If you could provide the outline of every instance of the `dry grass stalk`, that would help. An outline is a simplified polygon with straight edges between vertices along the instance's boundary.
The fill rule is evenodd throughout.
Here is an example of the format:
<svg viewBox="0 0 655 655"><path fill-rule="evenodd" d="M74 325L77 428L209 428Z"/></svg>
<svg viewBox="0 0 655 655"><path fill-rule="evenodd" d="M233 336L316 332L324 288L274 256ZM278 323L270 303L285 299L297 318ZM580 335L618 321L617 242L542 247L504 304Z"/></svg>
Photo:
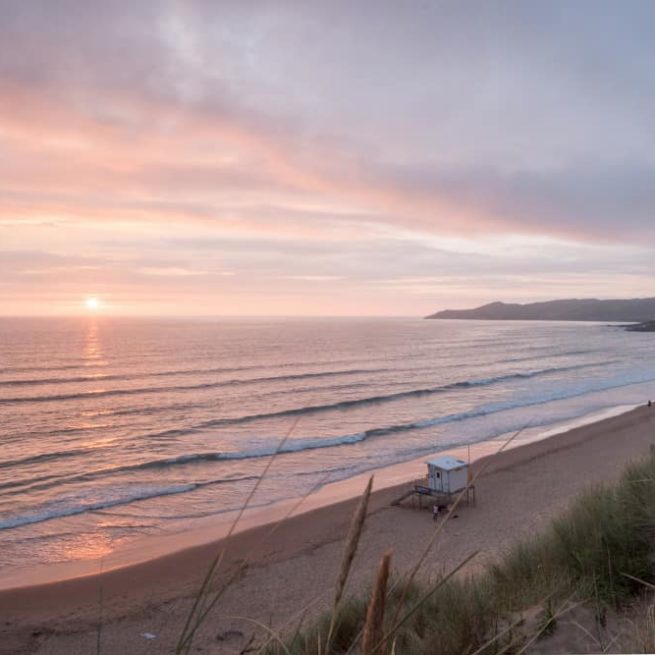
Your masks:
<svg viewBox="0 0 655 655"><path fill-rule="evenodd" d="M329 654L329 647L336 623L338 606L343 596L354 558L357 551L367 513L368 505L372 489L373 481L373 476L371 476L363 493L352 519L342 559L340 571L335 592L331 622L327 637L325 651Z"/></svg>
<svg viewBox="0 0 655 655"><path fill-rule="evenodd" d="M655 650L655 605L649 604L647 612L647 619L646 624L647 628L647 632L644 647L645 645L645 652L650 652L652 649Z"/></svg>
<svg viewBox="0 0 655 655"><path fill-rule="evenodd" d="M552 623L558 620L566 614L584 603L584 601L582 601L571 603L572 594L569 598L565 599L554 613L553 616L549 622L544 622L543 626L537 631L532 636L517 653L517 655L522 655L529 651L530 647L536 642Z"/></svg>
<svg viewBox="0 0 655 655"><path fill-rule="evenodd" d="M215 593L214 597L206 608L199 613L196 619L197 626L202 623L220 599L225 591L245 572L249 565L252 556L257 547L255 545L246 555L243 562L240 563L227 579ZM265 542L278 530L281 525L295 513L311 494L316 491L328 481L330 474L326 474L301 497L271 528L263 537L261 541ZM325 592L324 591L308 604L311 606L318 602L324 596ZM270 637L259 650L261 652L273 641L273 637ZM304 614L307 608L307 606L300 611L297 616ZM290 621L297 617L293 616Z"/></svg>
<svg viewBox="0 0 655 655"><path fill-rule="evenodd" d="M634 652L655 653L655 605L647 602L645 610L636 620L629 621L633 630L624 636L622 647L624 652L628 652L627 646Z"/></svg>
<svg viewBox="0 0 655 655"><path fill-rule="evenodd" d="M495 635L477 649L470 655L480 655L485 652L488 648L496 643L501 641L504 637L509 635L517 628L522 624L524 619L520 617L500 632Z"/></svg>
<svg viewBox="0 0 655 655"><path fill-rule="evenodd" d="M419 600L403 617L396 621L399 614L397 612L393 619L394 623L388 633L384 635L374 650L376 650L389 641L393 637L392 655L396 645L397 636L394 636L400 628L416 611L420 609L425 602L454 576L470 561L480 552L474 551L447 574L436 582L437 583L424 594ZM356 648L362 638L364 628L362 628L350 645L345 655L350 655ZM387 595L391 595L395 585L392 585Z"/></svg>
<svg viewBox="0 0 655 655"><path fill-rule="evenodd" d="M480 552L476 550L469 555L447 574L442 578L425 593L393 626L385 636L383 641L388 641L391 637L395 635L400 628L404 624L424 605L426 601L442 587Z"/></svg>
<svg viewBox="0 0 655 655"><path fill-rule="evenodd" d="M405 583L394 619L394 623L398 620L406 595L429 553L446 525L465 497L478 479L484 472L492 460L489 458L479 469L457 496L442 522L438 524L431 537L428 541L424 550L411 570ZM497 455L504 451L528 426L527 425L517 431L508 438L495 453Z"/></svg>
<svg viewBox="0 0 655 655"><path fill-rule="evenodd" d="M402 590L395 614L391 622L394 627L384 638L386 642L390 637L423 603L430 596L448 579L457 572L476 555L477 551L464 560L424 597L422 601L401 619L400 615L405 602L407 593L411 585L432 547L447 523L467 493L487 467L491 460L488 460L476 473L456 498L453 504L442 522L438 524L421 555L409 575ZM528 424L509 437L494 454L498 454L505 450L528 426ZM347 650L345 655L350 655L361 641L363 629ZM402 583L400 579L390 588L390 593Z"/></svg>
<svg viewBox="0 0 655 655"><path fill-rule="evenodd" d="M234 615L236 616L226 616L223 618L230 620L234 620L251 623L268 635L270 640L274 640L282 649L286 655L291 655L291 654L288 648L278 632L274 630L262 622L252 618L244 616ZM258 648L255 650L259 651L262 650Z"/></svg>
<svg viewBox="0 0 655 655"><path fill-rule="evenodd" d="M234 580L234 575L211 600L207 598L211 591L216 576L221 566L225 553L225 547L217 554L212 562L197 594L190 612L187 618L175 649L175 655L190 651L193 639L198 629L215 605L222 594ZM232 523L225 538L225 545L229 542L241 519L275 460L297 425L300 417L297 417L285 435L278 444L276 450L267 462L261 474L256 481Z"/></svg>
<svg viewBox="0 0 655 655"><path fill-rule="evenodd" d="M365 520L373 482L373 476L371 476L363 493L355 513L353 517L347 538L336 588L335 592L334 605L335 610L342 598L355 555L357 551Z"/></svg>
<svg viewBox="0 0 655 655"><path fill-rule="evenodd" d="M655 585L652 584L642 579L629 574L622 571L621 575L636 582L637 582L651 590L655 590Z"/></svg>
<svg viewBox="0 0 655 655"><path fill-rule="evenodd" d="M320 593L307 603L304 606L300 611L294 614L285 622L280 626L279 631L280 633L284 633L286 629L297 621L298 621L293 637L289 641L289 643L294 643L300 634L300 633L304 619L308 611L318 604L326 596L324 591ZM257 652L260 653L265 652L268 647L272 642L274 638L270 637L258 648ZM320 645L319 647L319 655L320 653Z"/></svg>
<svg viewBox="0 0 655 655"><path fill-rule="evenodd" d="M382 557L378 570L375 584L367 610L366 622L363 636L362 655L374 655L384 648L383 635L383 630L386 592L389 575L392 554L392 550L387 550Z"/></svg>
<svg viewBox="0 0 655 655"><path fill-rule="evenodd" d="M519 618L512 622L504 629L496 634L472 653L469 655L480 655L486 651L493 645L501 641L504 637L512 634L514 630L523 624L524 620L523 616L519 616ZM516 644L510 639L507 644L495 655L500 655L506 651L516 646ZM551 593L541 600L541 604L545 606L551 599L553 594Z"/></svg>
<svg viewBox="0 0 655 655"><path fill-rule="evenodd" d="M249 565L250 561L257 546L254 546L246 555L243 562L240 563L219 589L215 590L215 596L207 607L198 616L198 624L202 623L209 613L220 599L225 591L244 574ZM327 480L330 474L327 474L313 486L280 518L262 538L262 542L266 542L292 514L294 514L310 495L320 488Z"/></svg>

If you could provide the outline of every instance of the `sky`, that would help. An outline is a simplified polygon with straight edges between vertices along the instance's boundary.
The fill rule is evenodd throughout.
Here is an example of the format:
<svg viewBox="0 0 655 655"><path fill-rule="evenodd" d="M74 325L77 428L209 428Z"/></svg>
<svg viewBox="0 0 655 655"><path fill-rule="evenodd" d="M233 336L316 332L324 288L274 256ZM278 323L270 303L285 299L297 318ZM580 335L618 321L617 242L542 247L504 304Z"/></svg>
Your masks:
<svg viewBox="0 0 655 655"><path fill-rule="evenodd" d="M440 309L467 307L497 300L523 302L561 298L653 296L655 216L655 2L556 1L240 0L0 0L0 315L67 315L95 311L118 315L360 315L421 316ZM97 297L97 309L84 302Z"/></svg>

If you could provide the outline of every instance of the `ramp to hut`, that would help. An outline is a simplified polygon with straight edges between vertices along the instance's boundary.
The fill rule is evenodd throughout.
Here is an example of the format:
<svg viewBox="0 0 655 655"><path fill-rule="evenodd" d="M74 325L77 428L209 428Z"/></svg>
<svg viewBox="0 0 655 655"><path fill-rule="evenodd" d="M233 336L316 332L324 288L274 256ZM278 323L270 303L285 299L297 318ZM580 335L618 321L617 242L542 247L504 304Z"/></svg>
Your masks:
<svg viewBox="0 0 655 655"><path fill-rule="evenodd" d="M398 498L392 501L391 504L393 506L397 506L402 504L402 502L408 498L416 493L415 489L411 488L404 493Z"/></svg>
<svg viewBox="0 0 655 655"><path fill-rule="evenodd" d="M413 505L417 503L420 510L424 505L428 507L433 505L437 505L443 507L447 506L454 502L461 493L464 493L464 498L467 504L475 504L476 498L476 494L475 485L470 484L463 489L459 489L455 492L449 493L432 489L426 484L426 479L424 478L412 483L410 487L403 492L400 496L391 502L391 506L401 506L405 500L411 499Z"/></svg>

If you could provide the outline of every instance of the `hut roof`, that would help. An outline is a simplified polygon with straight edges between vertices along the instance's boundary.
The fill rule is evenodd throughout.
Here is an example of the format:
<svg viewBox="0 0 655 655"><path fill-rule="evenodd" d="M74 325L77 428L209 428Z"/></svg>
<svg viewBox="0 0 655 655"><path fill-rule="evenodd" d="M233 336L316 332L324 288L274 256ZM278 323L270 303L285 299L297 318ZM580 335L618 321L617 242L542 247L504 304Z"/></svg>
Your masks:
<svg viewBox="0 0 655 655"><path fill-rule="evenodd" d="M467 462L450 456L445 456L426 461L427 464L438 468L444 470L454 470L463 467L467 466Z"/></svg>

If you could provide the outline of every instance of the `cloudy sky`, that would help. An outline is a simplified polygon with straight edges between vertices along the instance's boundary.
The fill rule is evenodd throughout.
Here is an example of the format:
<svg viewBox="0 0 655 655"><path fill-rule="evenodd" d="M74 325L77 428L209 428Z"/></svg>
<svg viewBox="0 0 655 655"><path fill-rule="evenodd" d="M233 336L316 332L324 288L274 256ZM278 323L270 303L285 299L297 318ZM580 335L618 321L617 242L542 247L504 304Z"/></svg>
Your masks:
<svg viewBox="0 0 655 655"><path fill-rule="evenodd" d="M65 314L84 312L84 298L99 297L105 312L120 314L255 314L422 315L444 307L464 307L494 300L523 301L579 296L616 297L653 295L655 266L655 2L363 0L141 0L0 0L0 315Z"/></svg>

